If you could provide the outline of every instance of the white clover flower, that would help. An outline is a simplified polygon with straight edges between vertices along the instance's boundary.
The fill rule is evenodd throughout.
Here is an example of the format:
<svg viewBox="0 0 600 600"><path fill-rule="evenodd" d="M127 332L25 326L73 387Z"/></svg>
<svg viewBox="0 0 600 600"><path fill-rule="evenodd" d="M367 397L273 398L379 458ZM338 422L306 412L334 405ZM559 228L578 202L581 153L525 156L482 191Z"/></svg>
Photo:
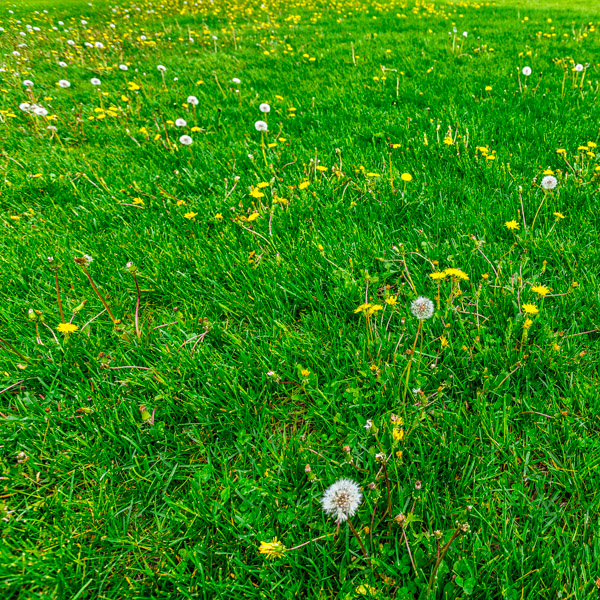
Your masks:
<svg viewBox="0 0 600 600"><path fill-rule="evenodd" d="M59 66L63 68L67 67L67 63L63 61L59 61L58 64Z"/></svg>
<svg viewBox="0 0 600 600"><path fill-rule="evenodd" d="M123 64L120 64L119 67L120 70L124 71L128 71L128 69L127 65Z"/></svg>
<svg viewBox="0 0 600 600"><path fill-rule="evenodd" d="M187 103L195 106L199 104L197 97L193 96L188 96L187 101Z"/></svg>
<svg viewBox="0 0 600 600"><path fill-rule="evenodd" d="M239 85L241 82L242 81L238 78L232 78L231 82L237 85Z"/></svg>
<svg viewBox="0 0 600 600"><path fill-rule="evenodd" d="M583 71L584 68L582 64L578 64L574 67L575 71L579 72Z"/></svg>
<svg viewBox="0 0 600 600"><path fill-rule="evenodd" d="M182 135L179 139L180 143L187 146L191 145L193 141L191 137L188 135Z"/></svg>
<svg viewBox="0 0 600 600"><path fill-rule="evenodd" d="M551 175L547 175L542 179L541 183L541 187L546 190L550 190L554 189L557 185L557 178Z"/></svg>
<svg viewBox="0 0 600 600"><path fill-rule="evenodd" d="M100 86L101 84L101 83L100 79L96 78L92 78L90 81L91 84L95 86Z"/></svg>
<svg viewBox="0 0 600 600"><path fill-rule="evenodd" d="M28 87L33 87L34 85L34 83L30 80L24 80L22 83L23 86Z"/></svg>
<svg viewBox="0 0 600 600"><path fill-rule="evenodd" d="M258 132L259 131L266 131L268 130L268 126L266 122L261 120L257 121L256 120L255 127Z"/></svg>
<svg viewBox="0 0 600 600"><path fill-rule="evenodd" d="M175 125L178 127L185 127L187 124L187 122L183 119L182 118L178 118L175 122Z"/></svg>
<svg viewBox="0 0 600 600"><path fill-rule="evenodd" d="M321 502L324 511L335 518L338 523L344 522L355 514L362 501L362 495L359 485L351 479L340 479L329 487L324 493Z"/></svg>
<svg viewBox="0 0 600 600"><path fill-rule="evenodd" d="M58 85L62 88L68 88L72 85L71 84L68 80L61 79L60 81L59 79Z"/></svg>
<svg viewBox="0 0 600 600"><path fill-rule="evenodd" d="M529 66L525 66L522 70L523 75L528 76L530 76L532 72L532 70Z"/></svg>
<svg viewBox="0 0 600 600"><path fill-rule="evenodd" d="M271 109L270 105L267 103L261 103L259 107L259 110L263 113L269 113Z"/></svg>
<svg viewBox="0 0 600 600"><path fill-rule="evenodd" d="M165 72L167 70L165 66L161 65L158 65L157 67L157 71L158 70L162 72Z"/></svg>
<svg viewBox="0 0 600 600"><path fill-rule="evenodd" d="M411 303L410 308L411 312L416 318L420 320L424 320L428 319L433 315L434 311L434 305L432 301L427 297L419 296Z"/></svg>

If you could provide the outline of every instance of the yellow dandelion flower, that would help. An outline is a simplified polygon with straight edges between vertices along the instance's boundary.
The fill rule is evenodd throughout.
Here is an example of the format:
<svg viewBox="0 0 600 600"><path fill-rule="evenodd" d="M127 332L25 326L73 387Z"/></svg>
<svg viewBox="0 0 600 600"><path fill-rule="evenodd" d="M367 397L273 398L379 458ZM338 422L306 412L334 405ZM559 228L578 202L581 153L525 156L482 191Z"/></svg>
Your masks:
<svg viewBox="0 0 600 600"><path fill-rule="evenodd" d="M393 306L397 304L397 296L391 296L386 299L385 298L385 303L386 303L391 306Z"/></svg>
<svg viewBox="0 0 600 600"><path fill-rule="evenodd" d="M510 230L517 230L519 229L519 225L517 221L513 219L513 220L505 222L505 227Z"/></svg>
<svg viewBox="0 0 600 600"><path fill-rule="evenodd" d="M250 222L251 222L257 219L260 215L260 213L256 212L254 212L247 217L247 221Z"/></svg>
<svg viewBox="0 0 600 600"><path fill-rule="evenodd" d="M221 213L217 213L214 217L214 219L218 221L222 221L223 219L223 215Z"/></svg>
<svg viewBox="0 0 600 600"><path fill-rule="evenodd" d="M287 550L284 544L275 537L274 537L272 541L270 542L261 541L259 549L259 553L266 555L267 558L271 559L280 558L284 556Z"/></svg>
<svg viewBox="0 0 600 600"><path fill-rule="evenodd" d="M409 182L413 180L413 176L411 174L407 173L403 173L401 176L401 180L406 181L404 182Z"/></svg>
<svg viewBox="0 0 600 600"><path fill-rule="evenodd" d="M444 144L449 145L453 145L453 140L451 136L446 136L444 139Z"/></svg>
<svg viewBox="0 0 600 600"><path fill-rule="evenodd" d="M547 169L543 171L543 175L554 175L554 171L551 169Z"/></svg>
<svg viewBox="0 0 600 600"><path fill-rule="evenodd" d="M372 305L371 303L366 303L362 304L354 310L354 313L358 313L369 309Z"/></svg>
<svg viewBox="0 0 600 600"><path fill-rule="evenodd" d="M485 91L492 91L492 86L486 86L485 89Z"/></svg>
<svg viewBox="0 0 600 600"><path fill-rule="evenodd" d="M444 336L441 336L440 340L440 344L442 349L448 347L449 345L448 339Z"/></svg>
<svg viewBox="0 0 600 600"><path fill-rule="evenodd" d="M78 330L78 326L71 323L62 323L57 326L58 331L66 335L74 332Z"/></svg>
<svg viewBox="0 0 600 600"><path fill-rule="evenodd" d="M190 220L194 218L198 213L196 212L188 212L183 215L186 219Z"/></svg>
<svg viewBox="0 0 600 600"><path fill-rule="evenodd" d="M547 287L542 285L538 286L534 286L530 289L535 293L536 293L540 296L546 296L550 291L551 290Z"/></svg>
<svg viewBox="0 0 600 600"><path fill-rule="evenodd" d="M531 319L527 318L526 318L523 324L523 328L526 330L527 330L532 326L533 322Z"/></svg>
<svg viewBox="0 0 600 600"><path fill-rule="evenodd" d="M367 175L365 176L372 178L376 178L380 177L380 174L376 173L369 172L365 174Z"/></svg>
<svg viewBox="0 0 600 600"><path fill-rule="evenodd" d="M469 279L468 275L461 270L456 268L449 268L445 270L446 275L460 279L465 280L469 280Z"/></svg>
<svg viewBox="0 0 600 600"><path fill-rule="evenodd" d="M566 155L566 149L560 148L556 150L557 155L558 154L561 154Z"/></svg>
<svg viewBox="0 0 600 600"><path fill-rule="evenodd" d="M448 274L444 271L440 271L442 272L436 272L430 273L430 277L435 280L439 280L444 279L447 275Z"/></svg>
<svg viewBox="0 0 600 600"><path fill-rule="evenodd" d="M399 442L403 440L404 436L404 429L398 427L394 427L392 431L392 434L394 442Z"/></svg>
<svg viewBox="0 0 600 600"><path fill-rule="evenodd" d="M524 313L530 315L535 315L539 313L539 310L535 305L531 304L523 304L522 308Z"/></svg>
<svg viewBox="0 0 600 600"><path fill-rule="evenodd" d="M379 304L375 304L373 305L367 309L367 314L370 315L374 313L383 309L383 306Z"/></svg>
<svg viewBox="0 0 600 600"><path fill-rule="evenodd" d="M563 219L565 218L563 214L559 212L555 212L553 213L557 220Z"/></svg>
<svg viewBox="0 0 600 600"><path fill-rule="evenodd" d="M300 183L298 187L300 190L304 190L305 189L309 186L310 182L308 181L304 181Z"/></svg>
<svg viewBox="0 0 600 600"><path fill-rule="evenodd" d="M260 189L263 188L269 187L270 184L267 182L259 182L256 187Z"/></svg>
<svg viewBox="0 0 600 600"><path fill-rule="evenodd" d="M597 146L596 142L588 141L587 144L588 147L592 148L596 148Z"/></svg>
<svg viewBox="0 0 600 600"><path fill-rule="evenodd" d="M309 370L305 369L301 370L301 372L302 378L308 378L311 372Z"/></svg>

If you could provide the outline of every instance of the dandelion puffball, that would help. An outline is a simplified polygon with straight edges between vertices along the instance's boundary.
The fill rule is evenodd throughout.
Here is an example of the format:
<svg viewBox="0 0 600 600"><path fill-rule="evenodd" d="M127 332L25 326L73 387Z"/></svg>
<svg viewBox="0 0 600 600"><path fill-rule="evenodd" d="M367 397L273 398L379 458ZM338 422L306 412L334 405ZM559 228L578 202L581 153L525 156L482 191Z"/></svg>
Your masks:
<svg viewBox="0 0 600 600"><path fill-rule="evenodd" d="M362 501L362 494L357 483L349 479L341 479L330 486L324 493L321 502L324 511L328 514L335 517L338 523L345 521L355 514Z"/></svg>
<svg viewBox="0 0 600 600"><path fill-rule="evenodd" d="M195 106L199 104L197 97L193 96L189 96L187 99L187 103Z"/></svg>
<svg viewBox="0 0 600 600"><path fill-rule="evenodd" d="M31 108L31 104L26 102L19 104L19 109L23 111L24 112L29 112Z"/></svg>
<svg viewBox="0 0 600 600"><path fill-rule="evenodd" d="M24 80L22 83L23 86L28 87L33 87L34 84L33 83L31 80Z"/></svg>
<svg viewBox="0 0 600 600"><path fill-rule="evenodd" d="M578 64L574 67L575 71L579 72L583 71L584 68L582 64Z"/></svg>
<svg viewBox="0 0 600 600"><path fill-rule="evenodd" d="M188 124L187 123L184 119L180 118L175 121L175 125L178 127L184 127Z"/></svg>
<svg viewBox="0 0 600 600"><path fill-rule="evenodd" d="M36 106L32 109L35 114L39 116L44 117L48 115L48 111L44 107L38 106Z"/></svg>
<svg viewBox="0 0 600 600"><path fill-rule="evenodd" d="M188 135L182 135L179 139L180 143L187 146L191 145L193 141L191 137Z"/></svg>
<svg viewBox="0 0 600 600"><path fill-rule="evenodd" d="M62 88L68 88L72 85L71 84L69 81L62 79L60 81L59 79L58 85Z"/></svg>
<svg viewBox="0 0 600 600"><path fill-rule="evenodd" d="M232 78L231 82L237 85L241 83L241 80L238 78Z"/></svg>
<svg viewBox="0 0 600 600"><path fill-rule="evenodd" d="M269 113L271 109L270 105L267 103L261 103L259 107L259 110L263 113Z"/></svg>
<svg viewBox="0 0 600 600"><path fill-rule="evenodd" d="M63 61L59 61L58 64L59 66L63 68L67 67L67 63Z"/></svg>
<svg viewBox="0 0 600 600"><path fill-rule="evenodd" d="M119 67L120 70L124 71L128 71L128 69L127 65L123 64L120 64Z"/></svg>
<svg viewBox="0 0 600 600"><path fill-rule="evenodd" d="M420 320L424 320L428 319L433 315L434 311L434 306L432 301L428 297L419 296L411 303L410 308L411 312L416 318Z"/></svg>
<svg viewBox="0 0 600 600"><path fill-rule="evenodd" d="M90 81L92 85L96 86L100 86L101 84L101 83L100 79L96 78L92 78Z"/></svg>
<svg viewBox="0 0 600 600"><path fill-rule="evenodd" d="M157 67L157 71L158 70L162 72L165 72L167 70L165 66L161 65L158 65Z"/></svg>
<svg viewBox="0 0 600 600"><path fill-rule="evenodd" d="M531 75L532 71L530 67L528 66L527 66L522 69L522 71L523 75L527 76Z"/></svg>
<svg viewBox="0 0 600 600"><path fill-rule="evenodd" d="M261 132L266 131L268 130L268 126L266 122L261 120L257 121L256 120L255 126L256 130Z"/></svg>
<svg viewBox="0 0 600 600"><path fill-rule="evenodd" d="M541 183L541 187L546 190L550 190L554 189L557 185L557 178L551 175L547 175L542 179Z"/></svg>

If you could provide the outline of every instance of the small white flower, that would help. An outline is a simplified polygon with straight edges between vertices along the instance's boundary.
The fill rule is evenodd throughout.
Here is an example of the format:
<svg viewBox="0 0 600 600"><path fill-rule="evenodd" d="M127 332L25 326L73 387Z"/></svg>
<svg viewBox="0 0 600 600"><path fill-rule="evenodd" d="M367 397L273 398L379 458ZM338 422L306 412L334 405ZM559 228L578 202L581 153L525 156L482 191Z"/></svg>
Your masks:
<svg viewBox="0 0 600 600"><path fill-rule="evenodd" d="M330 486L324 493L321 502L324 511L335 518L338 523L344 522L355 514L362 501L362 495L359 485L351 479L340 479Z"/></svg>
<svg viewBox="0 0 600 600"><path fill-rule="evenodd" d="M187 103L188 103L195 106L199 104L197 97L193 96L189 96L187 99Z"/></svg>
<svg viewBox="0 0 600 600"><path fill-rule="evenodd" d="M161 65L158 65L157 67L157 71L158 70L162 72L165 72L167 70L165 66Z"/></svg>
<svg viewBox="0 0 600 600"><path fill-rule="evenodd" d="M128 69L127 65L123 64L121 64L120 66L119 64L119 69L123 71L128 71Z"/></svg>
<svg viewBox="0 0 600 600"><path fill-rule="evenodd" d="M271 109L270 105L267 103L261 103L259 107L259 110L263 113L269 113Z"/></svg>
<svg viewBox="0 0 600 600"><path fill-rule="evenodd" d="M579 72L583 71L584 68L582 64L578 64L574 67L575 69L575 71Z"/></svg>
<svg viewBox="0 0 600 600"><path fill-rule="evenodd" d="M180 143L187 146L191 145L193 141L191 137L188 135L182 135L179 139Z"/></svg>
<svg viewBox="0 0 600 600"><path fill-rule="evenodd" d="M523 75L528 76L530 76L532 72L532 70L529 66L525 66L522 70Z"/></svg>
<svg viewBox="0 0 600 600"><path fill-rule="evenodd" d="M87 25L87 21L85 20L81 20L81 24L83 25Z"/></svg>
<svg viewBox="0 0 600 600"><path fill-rule="evenodd" d="M92 78L90 81L91 84L95 86L100 86L101 84L101 83L100 79L96 78Z"/></svg>
<svg viewBox="0 0 600 600"><path fill-rule="evenodd" d="M69 81L67 80L61 79L60 81L59 79L58 85L62 88L69 88L71 85Z"/></svg>
<svg viewBox="0 0 600 600"><path fill-rule="evenodd" d="M20 52L15 50L15 51L12 52L13 55L17 57L21 56L20 55Z"/></svg>
<svg viewBox="0 0 600 600"><path fill-rule="evenodd" d="M541 187L546 190L550 190L554 189L557 185L557 178L551 175L547 175L542 179L541 183Z"/></svg>
<svg viewBox="0 0 600 600"><path fill-rule="evenodd" d="M419 296L411 303L410 308L411 312L416 318L420 320L424 320L429 319L433 315L434 311L434 306L432 301L428 298L421 296Z"/></svg>
<svg viewBox="0 0 600 600"><path fill-rule="evenodd" d="M255 127L258 132L259 131L266 131L268 130L268 126L266 122L261 120L257 121L256 120Z"/></svg>
<svg viewBox="0 0 600 600"><path fill-rule="evenodd" d="M231 82L237 85L239 85L241 82L242 81L238 78L232 78Z"/></svg>
<svg viewBox="0 0 600 600"><path fill-rule="evenodd" d="M175 125L178 127L184 127L188 124L187 123L184 119L180 118L175 121Z"/></svg>
<svg viewBox="0 0 600 600"><path fill-rule="evenodd" d="M34 84L33 83L31 80L24 80L22 83L23 86L28 87L33 87Z"/></svg>

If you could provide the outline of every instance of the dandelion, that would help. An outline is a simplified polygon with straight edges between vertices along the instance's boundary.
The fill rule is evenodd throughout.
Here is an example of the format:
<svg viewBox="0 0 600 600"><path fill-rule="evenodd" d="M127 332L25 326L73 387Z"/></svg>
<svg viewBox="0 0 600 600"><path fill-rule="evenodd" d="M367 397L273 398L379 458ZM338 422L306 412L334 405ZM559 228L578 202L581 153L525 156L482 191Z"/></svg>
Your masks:
<svg viewBox="0 0 600 600"><path fill-rule="evenodd" d="M525 66L522 70L523 75L528 76L530 76L532 72L532 70L529 66Z"/></svg>
<svg viewBox="0 0 600 600"><path fill-rule="evenodd" d="M187 123L184 119L180 118L175 121L175 125L178 127L184 127L188 124Z"/></svg>
<svg viewBox="0 0 600 600"><path fill-rule="evenodd" d="M539 309L534 305L532 304L523 304L522 308L524 313L528 315L535 315L539 313Z"/></svg>
<svg viewBox="0 0 600 600"><path fill-rule="evenodd" d="M58 85L62 88L68 88L72 85L71 84L69 81L62 79L60 81L59 79Z"/></svg>
<svg viewBox="0 0 600 600"><path fill-rule="evenodd" d="M29 112L31 108L31 104L26 102L19 104L19 109L23 111L24 112Z"/></svg>
<svg viewBox="0 0 600 600"><path fill-rule="evenodd" d="M280 558L284 556L287 550L284 544L275 537L274 537L272 541L270 542L261 541L259 549L259 553L266 555L267 558L271 559Z"/></svg>
<svg viewBox="0 0 600 600"><path fill-rule="evenodd" d="M232 78L231 82L237 85L241 83L241 80L238 78Z"/></svg>
<svg viewBox="0 0 600 600"><path fill-rule="evenodd" d="M180 143L186 146L190 146L191 145L193 141L191 137L188 135L182 135L179 139Z"/></svg>
<svg viewBox="0 0 600 600"><path fill-rule="evenodd" d="M271 109L270 105L266 103L261 103L259 107L259 110L263 113L269 113Z"/></svg>
<svg viewBox="0 0 600 600"><path fill-rule="evenodd" d="M547 175L542 179L541 183L541 187L546 190L550 190L554 189L557 185L557 178L552 175Z"/></svg>
<svg viewBox="0 0 600 600"><path fill-rule="evenodd" d="M48 115L48 110L41 106L33 106L32 109L34 113L38 116L44 117Z"/></svg>
<svg viewBox="0 0 600 600"><path fill-rule="evenodd" d="M460 269L456 268L449 268L445 270L445 272L448 276L455 277L455 278L463 280L468 281L469 279L468 275Z"/></svg>
<svg viewBox="0 0 600 600"><path fill-rule="evenodd" d="M60 323L57 327L58 331L66 335L68 335L78 330L78 326L71 323Z"/></svg>
<svg viewBox="0 0 600 600"><path fill-rule="evenodd" d="M120 70L124 71L128 71L128 66L124 64L120 64L119 67Z"/></svg>
<svg viewBox="0 0 600 600"><path fill-rule="evenodd" d="M440 271L442 272L436 272L430 273L430 277L434 280L439 280L444 279L447 275L448 274L444 271Z"/></svg>
<svg viewBox="0 0 600 600"><path fill-rule="evenodd" d="M411 303L410 308L411 313L419 320L425 320L431 318L434 312L434 305L432 301L428 298L423 296L419 296Z"/></svg>
<svg viewBox="0 0 600 600"><path fill-rule="evenodd" d="M576 72L580 72L584 70L584 68L582 64L577 64L574 68L574 69Z"/></svg>
<svg viewBox="0 0 600 600"><path fill-rule="evenodd" d="M266 122L261 120L257 120L259 121L256 121L255 126L256 130L259 131L264 132L268 130L268 126Z"/></svg>
<svg viewBox="0 0 600 600"><path fill-rule="evenodd" d="M101 84L101 80L97 78L92 78L90 81L91 84L95 86L100 86Z"/></svg>
<svg viewBox="0 0 600 600"><path fill-rule="evenodd" d="M188 212L183 215L186 219L190 220L194 218L199 213L195 212L190 212L192 211Z"/></svg>
<svg viewBox="0 0 600 600"><path fill-rule="evenodd" d="M517 221L513 219L514 220L508 221L505 223L505 227L510 230L517 230L519 229L519 225Z"/></svg>
<svg viewBox="0 0 600 600"><path fill-rule="evenodd" d="M29 80L24 80L22 83L22 85L29 88L34 86L34 85L33 81Z"/></svg>
<svg viewBox="0 0 600 600"><path fill-rule="evenodd" d="M403 173L401 176L401 180L406 181L404 182L409 182L413 180L413 176L411 174L407 173Z"/></svg>
<svg viewBox="0 0 600 600"><path fill-rule="evenodd" d="M197 97L193 96L189 96L187 99L187 103L191 105L195 106L199 104L199 101Z"/></svg>
<svg viewBox="0 0 600 600"><path fill-rule="evenodd" d="M157 68L161 73L164 73L167 69L166 67L162 65L158 65Z"/></svg>
<svg viewBox="0 0 600 600"><path fill-rule="evenodd" d="M324 511L331 516L335 517L338 523L344 522L355 514L362 501L362 495L359 485L351 479L340 479L330 486L323 495L321 502Z"/></svg>
<svg viewBox="0 0 600 600"><path fill-rule="evenodd" d="M566 217L560 212L554 212L553 214L556 218L558 220L564 219Z"/></svg>

